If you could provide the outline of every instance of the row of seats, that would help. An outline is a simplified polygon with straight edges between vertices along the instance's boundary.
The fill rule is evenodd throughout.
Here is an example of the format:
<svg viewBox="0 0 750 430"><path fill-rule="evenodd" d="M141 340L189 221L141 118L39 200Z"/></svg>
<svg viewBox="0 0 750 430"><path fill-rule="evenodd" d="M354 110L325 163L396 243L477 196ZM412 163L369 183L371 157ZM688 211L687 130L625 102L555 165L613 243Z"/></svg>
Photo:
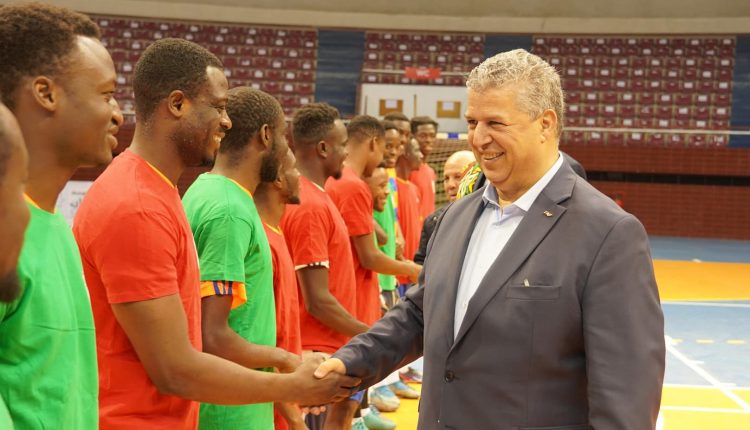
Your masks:
<svg viewBox="0 0 750 430"><path fill-rule="evenodd" d="M584 116L589 117L593 116L612 117L618 116L623 117L630 117L668 119L690 119L694 118L699 119L719 119L728 120L730 117L730 110L728 107L706 106L664 106L642 105L638 106L628 105L588 105L568 104L566 114L569 118L572 117Z"/></svg>
<svg viewBox="0 0 750 430"><path fill-rule="evenodd" d="M729 138L728 134L692 134L631 132L627 133L591 131L564 131L561 140L561 144L581 144L627 146L672 147L723 147L728 145Z"/></svg>
<svg viewBox="0 0 750 430"><path fill-rule="evenodd" d="M483 43L473 43L461 44L454 42L404 42L400 43L396 42L367 42L367 49L377 51L396 52L421 52L444 53L471 53L482 54L484 49Z"/></svg>
<svg viewBox="0 0 750 430"><path fill-rule="evenodd" d="M473 43L480 44L484 44L484 36L476 34L429 34L417 32L410 33L406 32L392 33L394 32L370 31L366 33L366 41L375 43L382 42L396 42L400 43L417 42L437 43L442 42L451 42L459 44Z"/></svg>
<svg viewBox="0 0 750 430"><path fill-rule="evenodd" d="M192 22L153 20L138 20L127 18L116 18L104 16L93 16L102 30L106 31L110 29L121 30L131 30L172 31L180 33L200 33L230 35L243 35L288 38L299 38L308 39L313 41L317 40L317 34L315 30L248 26L244 25L218 25Z"/></svg>
<svg viewBox="0 0 750 430"><path fill-rule="evenodd" d="M158 21L143 19L115 18L103 16L93 16L102 30L102 40L111 53L118 73L117 97L125 114L133 113L132 73L136 62L145 48L156 40L167 37L179 37L199 43L222 59L230 86L253 85L279 98L285 111L289 113L303 104L313 101L317 55L317 34L316 30L283 28L260 27L244 25L218 25L172 21Z"/></svg>
<svg viewBox="0 0 750 430"><path fill-rule="evenodd" d="M585 90L634 92L649 91L690 92L697 92L706 94L713 93L730 93L732 86L732 80L705 80L701 81L689 80L667 80L625 79L590 79L566 78L562 80L563 88L567 91Z"/></svg>
<svg viewBox="0 0 750 430"><path fill-rule="evenodd" d="M676 130L727 130L729 127L729 119L687 119L640 117L628 117L613 116L609 117L566 117L565 122L567 127L586 127L619 128L653 129Z"/></svg>
<svg viewBox="0 0 750 430"><path fill-rule="evenodd" d="M684 56L691 57L709 56L730 57L734 54L734 46L709 47L705 46L689 47L649 47L627 46L622 47L600 46L594 46L590 47L586 46L570 45L557 46L535 45L532 51L538 55L578 55L619 56L623 55L630 56L650 56L665 57L669 56L680 57Z"/></svg>
<svg viewBox="0 0 750 430"><path fill-rule="evenodd" d="M693 37L687 38L678 36L673 37L597 37L585 36L581 37L559 36L539 36L534 38L534 45L558 46L563 45L592 46L635 46L644 47L667 46L683 47L688 46L706 46L710 47L725 46L735 46L736 42L735 38L731 36L713 37Z"/></svg>
<svg viewBox="0 0 750 430"><path fill-rule="evenodd" d="M423 52L415 53L399 53L387 51L381 52L368 51L365 56L365 69L368 64L391 64L395 66L436 64L441 66L448 65L455 65L465 68L467 64L473 66L478 65L483 60L483 56L476 54L472 55L459 53L460 54L428 53Z"/></svg>
<svg viewBox="0 0 750 430"><path fill-rule="evenodd" d="M726 57L722 58L701 56L697 57L665 57L621 56L617 57L601 56L581 56L575 55L565 56L564 55L544 55L549 63L559 69L567 67L589 67L606 68L615 67L616 69L643 68L647 69L652 67L656 69L660 69L666 67L671 70L684 67L689 68L699 68L705 70L721 68L728 69L732 69L734 65L734 57Z"/></svg>
<svg viewBox="0 0 750 430"><path fill-rule="evenodd" d="M395 32L369 31L366 35L364 59L361 81L365 83L404 84L425 84L459 86L464 84L464 77L456 74L465 74L484 60L484 36L480 35ZM452 74L431 79L417 80L406 77L404 71L405 67L415 67L436 68ZM384 70L393 71L398 73L381 72Z"/></svg>
<svg viewBox="0 0 750 430"><path fill-rule="evenodd" d="M688 107L693 105L702 106L708 106L727 107L731 106L731 94L723 93L710 94L687 91L683 91L671 93L650 92L643 92L621 91L623 92L609 91L600 92L592 91L566 91L566 95L565 99L568 104L590 104L629 105L637 104L646 105L668 105L675 104Z"/></svg>
<svg viewBox="0 0 750 430"><path fill-rule="evenodd" d="M465 77L453 75L442 76L436 79L427 81L423 80L410 79L400 73L396 74L392 73L382 73L363 71L362 76L362 83L389 84L411 84L428 85L465 86Z"/></svg>

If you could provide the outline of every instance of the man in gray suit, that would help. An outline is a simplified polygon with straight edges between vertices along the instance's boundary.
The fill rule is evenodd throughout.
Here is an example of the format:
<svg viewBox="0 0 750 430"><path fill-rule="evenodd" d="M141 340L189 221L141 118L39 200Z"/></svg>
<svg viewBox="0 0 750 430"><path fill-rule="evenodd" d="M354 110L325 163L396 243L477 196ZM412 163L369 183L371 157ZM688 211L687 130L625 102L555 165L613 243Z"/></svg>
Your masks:
<svg viewBox="0 0 750 430"><path fill-rule="evenodd" d="M506 430L529 429L581 430L653 430L659 409L665 356L663 321L646 232L640 222L578 176L560 156L558 145L565 107L558 73L541 58L519 49L491 57L472 71L468 79L468 140L489 182L483 189L453 203L439 219L429 246L419 288L412 289L400 303L366 333L359 335L318 368L317 377L332 371L361 377L365 386L374 383L404 363L424 354L424 377L418 429Z"/></svg>

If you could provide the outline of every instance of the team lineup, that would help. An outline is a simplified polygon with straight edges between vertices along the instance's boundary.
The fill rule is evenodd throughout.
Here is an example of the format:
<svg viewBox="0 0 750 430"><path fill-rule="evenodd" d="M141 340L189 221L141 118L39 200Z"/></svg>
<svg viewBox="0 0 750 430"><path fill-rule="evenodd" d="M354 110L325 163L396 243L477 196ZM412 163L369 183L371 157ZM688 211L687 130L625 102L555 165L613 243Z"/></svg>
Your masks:
<svg viewBox="0 0 750 430"><path fill-rule="evenodd" d="M345 121L336 108L324 102L304 105L288 121L277 99L251 87L230 88L220 59L200 45L183 39L161 39L148 46L134 66L135 132L129 148L112 158L124 117L115 98L116 70L95 23L85 15L63 8L35 3L0 7L0 198L0 429L394 429L395 424L379 413L398 409L400 398L420 398L418 429L655 429L659 409L665 361L664 324L646 232L639 221L589 184L581 165L558 149L566 106L558 72L541 58L522 49L500 53L482 62L468 75L466 117L470 151L457 151L446 160L442 181L425 161L436 145L438 122L394 112L381 119L363 114ZM59 194L79 167L106 166L78 207L72 229L54 207ZM181 196L176 185L187 167L211 165ZM442 186L449 203L436 209L435 186ZM422 383L421 394L404 382ZM423 356L423 372L411 364Z"/></svg>

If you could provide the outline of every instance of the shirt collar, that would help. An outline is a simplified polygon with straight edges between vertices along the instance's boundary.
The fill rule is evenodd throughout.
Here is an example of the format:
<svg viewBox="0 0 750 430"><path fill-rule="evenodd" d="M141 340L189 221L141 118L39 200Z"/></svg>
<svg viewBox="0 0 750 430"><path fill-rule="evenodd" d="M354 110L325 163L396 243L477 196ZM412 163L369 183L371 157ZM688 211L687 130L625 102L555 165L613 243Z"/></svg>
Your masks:
<svg viewBox="0 0 750 430"><path fill-rule="evenodd" d="M530 188L519 198L510 205L517 207L525 212L528 211L533 203L559 170L563 162L563 158L558 152L558 158L551 168ZM482 199L487 204L492 204L497 207L500 207L498 201L499 199L496 188L489 182L484 191Z"/></svg>

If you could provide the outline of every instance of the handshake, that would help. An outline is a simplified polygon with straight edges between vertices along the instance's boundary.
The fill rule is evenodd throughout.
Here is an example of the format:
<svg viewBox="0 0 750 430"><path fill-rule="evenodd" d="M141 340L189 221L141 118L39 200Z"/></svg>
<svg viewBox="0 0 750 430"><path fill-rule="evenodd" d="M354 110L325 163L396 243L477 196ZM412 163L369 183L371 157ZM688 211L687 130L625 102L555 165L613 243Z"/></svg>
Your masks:
<svg viewBox="0 0 750 430"><path fill-rule="evenodd" d="M304 407L311 407L313 413L317 412L317 406L343 401L360 390L361 379L346 376L346 368L343 362L335 357L326 359L324 355L319 353L314 353L305 357L295 370L287 375L291 380L289 381L292 388L290 401Z"/></svg>

